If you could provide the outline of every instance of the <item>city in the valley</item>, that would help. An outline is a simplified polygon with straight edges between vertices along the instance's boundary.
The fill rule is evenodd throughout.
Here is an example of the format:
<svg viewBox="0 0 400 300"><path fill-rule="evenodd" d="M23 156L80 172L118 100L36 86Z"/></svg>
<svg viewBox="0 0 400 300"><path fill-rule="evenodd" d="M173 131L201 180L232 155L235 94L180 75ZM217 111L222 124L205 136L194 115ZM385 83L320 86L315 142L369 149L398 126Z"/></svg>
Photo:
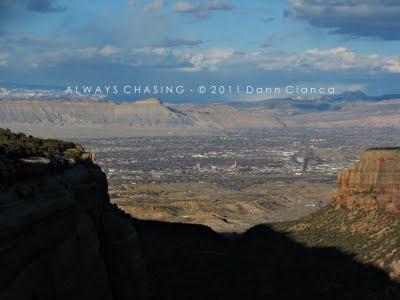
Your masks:
<svg viewBox="0 0 400 300"><path fill-rule="evenodd" d="M292 220L308 214L322 207L330 200L338 172L358 159L359 152L363 149L378 146L392 146L400 144L399 128L310 129L286 129L239 130L227 131L214 135L185 136L133 137L82 139L76 140L90 150L96 152L98 162L107 174L112 201L134 216L146 219L163 220L206 224L219 231L241 231L261 222Z"/></svg>

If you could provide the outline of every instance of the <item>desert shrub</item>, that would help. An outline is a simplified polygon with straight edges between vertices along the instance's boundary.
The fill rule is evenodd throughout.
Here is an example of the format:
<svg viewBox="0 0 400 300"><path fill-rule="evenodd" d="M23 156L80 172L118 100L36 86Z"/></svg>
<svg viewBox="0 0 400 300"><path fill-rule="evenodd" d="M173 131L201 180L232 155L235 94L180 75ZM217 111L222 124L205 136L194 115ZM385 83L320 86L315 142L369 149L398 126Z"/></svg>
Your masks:
<svg viewBox="0 0 400 300"><path fill-rule="evenodd" d="M20 133L14 133L7 129L0 129L0 153L9 157L16 158L35 156L49 157L53 156L57 154L63 154L67 150L76 148L80 146L70 142L66 142L54 139L43 139L37 138Z"/></svg>

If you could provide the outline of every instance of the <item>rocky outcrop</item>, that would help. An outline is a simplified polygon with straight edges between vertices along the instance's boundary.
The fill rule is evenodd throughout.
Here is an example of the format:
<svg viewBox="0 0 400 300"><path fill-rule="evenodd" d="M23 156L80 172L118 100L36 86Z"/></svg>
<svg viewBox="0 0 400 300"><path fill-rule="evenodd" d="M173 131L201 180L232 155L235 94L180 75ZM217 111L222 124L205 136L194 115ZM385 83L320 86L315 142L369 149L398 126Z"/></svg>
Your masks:
<svg viewBox="0 0 400 300"><path fill-rule="evenodd" d="M117 300L132 299L142 299L144 294L144 265L134 227L109 200L106 176L94 162L94 156L77 148L65 153L62 159L38 157L12 159L0 153L0 299L86 299L113 299Z"/></svg>
<svg viewBox="0 0 400 300"><path fill-rule="evenodd" d="M351 208L358 206L365 210L383 209L388 212L394 213L399 212L400 206L400 148L388 148L386 149L371 149L362 152L360 161L350 166L346 169L340 172L337 182L337 190L333 196L333 202Z"/></svg>

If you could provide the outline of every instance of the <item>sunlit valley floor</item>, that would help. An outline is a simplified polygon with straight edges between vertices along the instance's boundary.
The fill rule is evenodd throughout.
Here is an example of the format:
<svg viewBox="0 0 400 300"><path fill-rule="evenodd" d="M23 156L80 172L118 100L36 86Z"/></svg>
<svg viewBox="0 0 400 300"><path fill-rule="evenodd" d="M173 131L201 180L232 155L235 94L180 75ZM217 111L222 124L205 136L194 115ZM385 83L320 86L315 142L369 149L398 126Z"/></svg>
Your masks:
<svg viewBox="0 0 400 300"><path fill-rule="evenodd" d="M295 220L307 215L326 205L330 199L334 190L338 171L357 160L359 152L363 149L379 145L390 146L400 144L399 130L392 128L379 128L373 129L353 128L349 129L292 129L252 130L224 132L219 135L177 137L177 136L88 139L76 140L89 150L96 152L98 162L108 176L111 201L133 216L142 219L199 224L207 225L219 232L242 232L259 223Z"/></svg>

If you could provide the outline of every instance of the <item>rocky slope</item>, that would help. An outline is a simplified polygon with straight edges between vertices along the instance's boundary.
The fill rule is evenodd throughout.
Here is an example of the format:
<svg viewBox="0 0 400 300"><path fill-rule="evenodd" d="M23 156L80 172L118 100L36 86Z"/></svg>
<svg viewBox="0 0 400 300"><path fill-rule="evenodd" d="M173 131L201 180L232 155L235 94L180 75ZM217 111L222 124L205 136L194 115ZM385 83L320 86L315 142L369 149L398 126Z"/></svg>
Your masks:
<svg viewBox="0 0 400 300"><path fill-rule="evenodd" d="M393 278L400 280L400 221L399 217L400 189L400 149L396 148L389 149L372 149L363 151L359 162L351 165L346 169L340 172L337 182L337 189L332 198L331 202L328 206L313 214L298 221L278 224L274 228L281 231L289 232L293 238L309 246L322 246L336 247L355 256L358 261L375 265L383 269Z"/></svg>
<svg viewBox="0 0 400 300"><path fill-rule="evenodd" d="M105 175L95 163L94 156L71 144L55 141L45 141L11 133L1 129L0 137L0 299L142 299L144 294L144 265L135 229L121 214L119 210L110 204Z"/></svg>

